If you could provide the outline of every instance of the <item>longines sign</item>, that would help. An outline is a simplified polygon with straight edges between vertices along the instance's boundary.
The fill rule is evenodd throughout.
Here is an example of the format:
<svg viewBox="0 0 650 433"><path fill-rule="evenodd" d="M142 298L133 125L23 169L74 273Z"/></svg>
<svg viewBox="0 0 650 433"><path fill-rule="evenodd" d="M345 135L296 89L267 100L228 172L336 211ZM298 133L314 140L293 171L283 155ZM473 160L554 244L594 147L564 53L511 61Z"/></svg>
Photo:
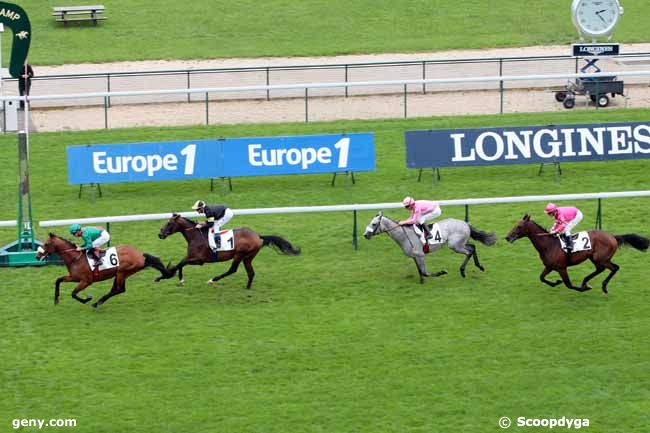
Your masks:
<svg viewBox="0 0 650 433"><path fill-rule="evenodd" d="M420 168L550 162L637 159L650 157L650 122L625 123L495 128L413 131L407 131L405 135L407 159L407 168Z"/></svg>
<svg viewBox="0 0 650 433"><path fill-rule="evenodd" d="M616 43L612 43L608 44L572 44L572 55L575 57L595 57L614 56L618 56L620 52L620 44Z"/></svg>

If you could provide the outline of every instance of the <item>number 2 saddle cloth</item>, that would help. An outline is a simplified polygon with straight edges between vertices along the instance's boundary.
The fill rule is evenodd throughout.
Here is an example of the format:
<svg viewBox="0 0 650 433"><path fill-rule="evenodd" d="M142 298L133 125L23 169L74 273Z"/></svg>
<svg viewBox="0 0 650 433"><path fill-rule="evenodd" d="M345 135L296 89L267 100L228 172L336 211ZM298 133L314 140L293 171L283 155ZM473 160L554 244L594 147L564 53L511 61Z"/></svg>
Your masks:
<svg viewBox="0 0 650 433"><path fill-rule="evenodd" d="M592 249L591 242L589 235L587 231L582 231L578 233L570 235L573 242L573 248L572 252L578 252L590 250ZM563 238L559 237L562 249L566 252L567 251L565 242Z"/></svg>

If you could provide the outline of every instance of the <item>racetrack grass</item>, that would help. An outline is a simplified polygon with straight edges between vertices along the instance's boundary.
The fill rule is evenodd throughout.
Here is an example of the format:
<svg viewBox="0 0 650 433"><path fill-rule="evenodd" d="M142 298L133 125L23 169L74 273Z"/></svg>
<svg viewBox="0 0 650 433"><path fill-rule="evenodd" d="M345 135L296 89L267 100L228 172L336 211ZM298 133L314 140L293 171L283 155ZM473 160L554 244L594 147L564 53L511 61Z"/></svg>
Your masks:
<svg viewBox="0 0 650 433"><path fill-rule="evenodd" d="M186 287L178 288L172 280L153 285L154 271L146 270L128 280L126 293L110 300L96 312L68 297L73 285L64 285L60 306L52 306L54 279L65 272L61 267L0 269L0 319L4 329L0 337L0 429L9 431L14 418L77 418L77 427L47 431L114 432L495 432L500 416L590 418L592 432L645 432L650 420L650 390L647 371L650 308L647 302L648 256L625 247L614 258L622 269L611 282L609 296L599 292L602 276L593 281L594 290L581 294L537 282L542 265L527 239L508 245L502 237L526 211L545 226L551 222L541 214L544 203L471 206L470 222L478 228L497 232L500 240L494 247L477 247L486 274L469 265L466 280L457 271L463 257L445 249L427 257L429 270L448 269L451 274L419 284L415 266L385 234L369 241L360 238L358 252L351 249L352 213L299 214L235 217L232 226L246 225L263 234L278 233L304 249L300 257L284 257L264 248L254 263L257 273L252 291L246 291L244 269L209 288L204 282L227 268L225 264L186 268ZM430 174L418 184L416 171L405 169L403 132L412 129L647 120L650 110L608 110L588 112L328 123L119 130L66 133L40 133L31 135L31 183L36 220L186 210L197 198L241 208L399 201L406 194L434 199L647 189L647 161L563 164L563 176L557 180L549 169L539 178L536 165L443 169L441 182L432 185ZM209 193L207 180L103 185L104 197L92 204L88 194L78 201L75 187L66 184L65 145L73 144L336 132L375 131L377 171L358 174L354 187L342 176L332 188L329 175L289 176L234 179L234 191ZM111 224L115 244L130 243L167 261L180 259L186 247L179 235L159 241L160 222ZM604 230L649 235L648 198L604 200ZM15 217L15 137L0 137L2 220ZM586 215L581 228L590 228L595 220L596 201L576 202ZM569 271L576 282L592 270L587 263ZM464 217L463 207L445 207L443 216ZM103 282L85 291L99 297L111 283ZM366 225L375 212L359 212L359 226ZM14 229L1 229L2 240L14 239ZM407 213L393 209L386 214L399 219Z"/></svg>
<svg viewBox="0 0 650 433"><path fill-rule="evenodd" d="M107 19L96 26L74 23L65 28L51 16L51 6L87 5L87 0L51 0L45 3L33 0L16 2L25 8L32 23L33 37L29 56L37 74L39 65L51 64L170 59L202 59L228 57L297 56L316 56L361 53L424 52L454 49L566 44L577 41L577 32L571 23L570 4L567 0L546 0L542 2L526 2L517 0L408 1L404 0L378 1L360 0L300 1L267 0L261 5L257 1L221 2L210 0L195 0L191 2L135 0L104 0ZM615 39L620 42L648 42L645 21L649 7L645 0L625 0L625 13L615 33ZM10 38L3 38L3 53L10 53ZM3 65L8 65L9 58L6 54Z"/></svg>

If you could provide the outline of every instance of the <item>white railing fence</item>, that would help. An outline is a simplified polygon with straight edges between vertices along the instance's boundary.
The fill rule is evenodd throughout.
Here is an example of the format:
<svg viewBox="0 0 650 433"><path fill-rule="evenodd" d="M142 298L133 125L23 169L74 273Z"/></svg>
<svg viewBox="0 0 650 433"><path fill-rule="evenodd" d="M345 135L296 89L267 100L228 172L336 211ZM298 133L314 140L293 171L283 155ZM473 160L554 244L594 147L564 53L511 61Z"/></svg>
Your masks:
<svg viewBox="0 0 650 433"><path fill-rule="evenodd" d="M602 199L641 197L650 197L650 191L628 191L624 192L609 192L574 194L504 197L439 200L440 206L465 206L465 220L469 221L469 205L498 204L549 201L556 202L582 200L598 200L596 220L596 228L602 228L602 220L601 203ZM358 230L357 211L402 208L402 203L390 203L358 204L342 205L289 207L246 209L233 209L234 215L254 215L300 213L353 211L353 247L357 250L357 234ZM173 213L157 213L150 214L95 217L40 221L38 226L45 227L67 226L74 223L85 224L106 224L109 231L111 223L159 220L169 219ZM182 212L181 215L185 217L197 217L201 215L194 212Z"/></svg>

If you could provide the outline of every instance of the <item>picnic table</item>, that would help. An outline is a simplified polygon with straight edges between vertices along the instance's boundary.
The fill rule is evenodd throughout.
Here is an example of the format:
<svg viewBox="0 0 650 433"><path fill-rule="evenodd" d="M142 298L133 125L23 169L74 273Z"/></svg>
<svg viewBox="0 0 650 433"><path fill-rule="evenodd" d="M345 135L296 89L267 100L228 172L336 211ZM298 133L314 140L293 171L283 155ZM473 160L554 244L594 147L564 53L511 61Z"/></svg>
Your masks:
<svg viewBox="0 0 650 433"><path fill-rule="evenodd" d="M84 21L92 21L94 25L97 25L98 21L107 19L107 17L103 16L105 9L104 5L91 5L87 6L61 6L53 7L53 11L52 15L55 17L57 22L63 22L66 27L68 22L77 21L81 22Z"/></svg>

